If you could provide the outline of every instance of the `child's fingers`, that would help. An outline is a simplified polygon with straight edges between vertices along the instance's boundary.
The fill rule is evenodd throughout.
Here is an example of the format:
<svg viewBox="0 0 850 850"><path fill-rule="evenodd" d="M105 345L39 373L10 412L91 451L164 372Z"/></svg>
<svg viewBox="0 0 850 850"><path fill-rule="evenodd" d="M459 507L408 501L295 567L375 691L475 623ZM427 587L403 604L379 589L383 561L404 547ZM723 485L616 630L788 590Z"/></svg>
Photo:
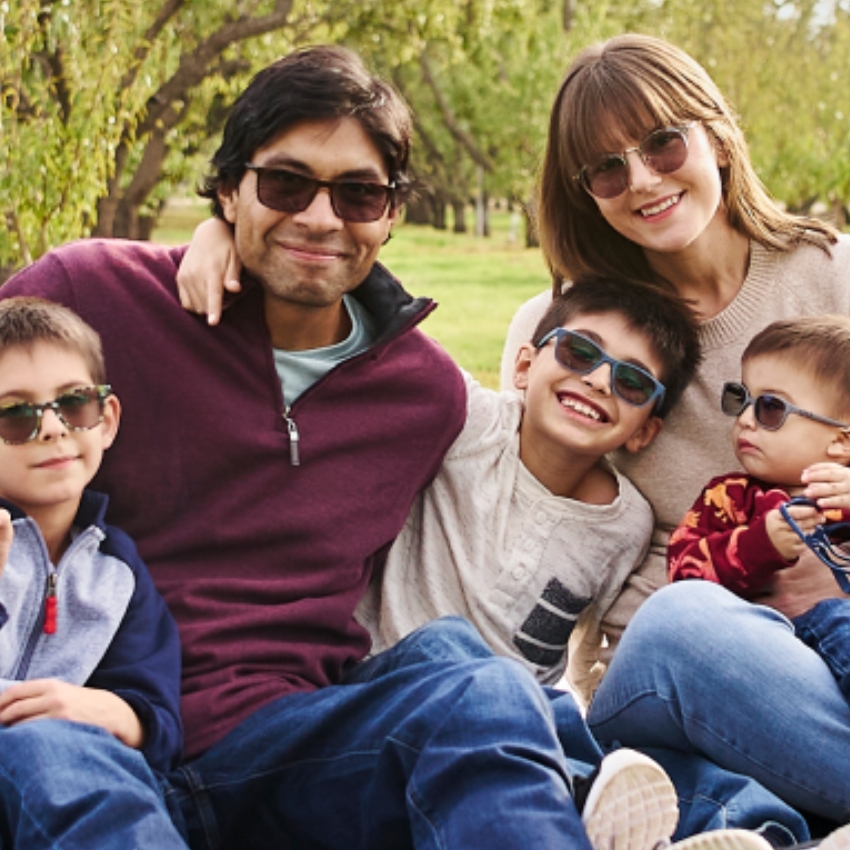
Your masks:
<svg viewBox="0 0 850 850"><path fill-rule="evenodd" d="M828 462L821 462L806 468L803 472L801 477L802 483L807 485L839 483L846 483L850 482L850 469L839 464Z"/></svg>
<svg viewBox="0 0 850 850"><path fill-rule="evenodd" d="M241 272L241 263L233 250L229 254L223 282L212 278L207 280L207 320L210 325L216 325L220 320L225 304L225 294L238 294L241 290L241 284L239 279Z"/></svg>
<svg viewBox="0 0 850 850"><path fill-rule="evenodd" d="M7 510L0 508L0 574L5 567L11 547L14 535L14 531L12 523L11 516Z"/></svg>

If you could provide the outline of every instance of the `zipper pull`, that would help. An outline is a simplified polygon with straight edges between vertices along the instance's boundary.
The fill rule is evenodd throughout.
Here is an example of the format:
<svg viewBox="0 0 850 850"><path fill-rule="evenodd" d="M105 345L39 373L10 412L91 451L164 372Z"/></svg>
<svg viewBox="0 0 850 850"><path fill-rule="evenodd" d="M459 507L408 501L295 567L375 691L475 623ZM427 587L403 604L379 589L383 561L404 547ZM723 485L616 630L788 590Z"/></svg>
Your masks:
<svg viewBox="0 0 850 850"><path fill-rule="evenodd" d="M299 447L300 435L295 422L289 415L289 409L287 409L283 415L286 422L288 431L290 448L290 460L292 466L300 466L300 454Z"/></svg>
<svg viewBox="0 0 850 850"><path fill-rule="evenodd" d="M45 601L45 616L43 630L44 634L55 634L57 626L57 603L56 592L57 576L55 572L51 572L48 577L47 582L47 589Z"/></svg>

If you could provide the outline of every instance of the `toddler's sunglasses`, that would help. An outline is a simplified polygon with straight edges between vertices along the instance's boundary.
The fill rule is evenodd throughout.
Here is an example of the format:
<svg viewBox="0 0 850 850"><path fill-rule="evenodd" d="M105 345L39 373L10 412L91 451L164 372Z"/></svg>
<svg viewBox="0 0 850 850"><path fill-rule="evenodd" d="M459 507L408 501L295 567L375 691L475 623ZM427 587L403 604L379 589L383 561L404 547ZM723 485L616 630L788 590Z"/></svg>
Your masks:
<svg viewBox="0 0 850 850"><path fill-rule="evenodd" d="M7 445L20 445L35 439L41 430L43 412L47 409L52 409L65 427L72 431L81 431L93 428L103 421L104 401L111 392L110 385L95 385L73 389L64 393L52 401L43 403L18 402L0 405L0 440Z"/></svg>
<svg viewBox="0 0 850 850"><path fill-rule="evenodd" d="M626 154L637 153L647 167L659 174L673 173L684 165L688 156L688 133L697 122L691 122L684 125L657 129L647 135L637 147L628 148L620 154L607 154L594 164L583 166L575 177L586 191L594 197L603 200L612 199L624 193L630 186L629 166Z"/></svg>
<svg viewBox="0 0 850 850"><path fill-rule="evenodd" d="M388 185L363 181L324 181L282 168L266 168L246 163L245 167L257 174L257 197L261 204L278 212L291 213L301 212L309 207L321 187L329 190L332 209L340 219L354 223L367 223L380 219L395 196L397 188L395 182Z"/></svg>
<svg viewBox="0 0 850 850"><path fill-rule="evenodd" d="M589 374L607 362L611 367L611 388L614 394L632 406L641 407L653 402L660 405L664 396L665 388L654 376L639 366L613 358L592 340L575 331L559 328L555 328L544 336L537 345L538 350L555 338L554 356L557 362L566 369L581 375Z"/></svg>
<svg viewBox="0 0 850 850"><path fill-rule="evenodd" d="M738 382L728 382L723 385L721 400L721 407L724 414L735 417L740 416L751 403L754 407L754 417L759 426L766 430L775 431L782 427L789 414L794 414L847 431L850 430L850 425L798 408L780 397L769 394L763 394L753 399L746 386Z"/></svg>
<svg viewBox="0 0 850 850"><path fill-rule="evenodd" d="M782 516L792 529L825 565L831 569L839 586L845 593L850 594L850 555L844 548L850 540L850 523L840 522L817 526L812 533L805 533L788 512L787 508L796 505L802 505L818 508L815 502L804 497L797 497L780 506Z"/></svg>

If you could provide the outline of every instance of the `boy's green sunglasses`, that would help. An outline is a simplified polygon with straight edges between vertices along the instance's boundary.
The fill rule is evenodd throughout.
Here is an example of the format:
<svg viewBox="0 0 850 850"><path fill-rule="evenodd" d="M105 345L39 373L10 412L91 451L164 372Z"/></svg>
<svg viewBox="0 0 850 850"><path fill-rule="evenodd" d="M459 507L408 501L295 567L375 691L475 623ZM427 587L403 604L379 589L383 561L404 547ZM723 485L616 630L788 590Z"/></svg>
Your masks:
<svg viewBox="0 0 850 850"><path fill-rule="evenodd" d="M590 374L606 362L611 366L611 389L616 396L632 406L641 407L653 402L660 406L664 398L665 388L652 374L637 365L613 358L592 340L575 331L559 328L555 328L544 336L536 347L541 348L554 338L556 341L554 351L556 361L565 368L580 375Z"/></svg>
<svg viewBox="0 0 850 850"><path fill-rule="evenodd" d="M110 385L93 385L73 389L62 394L52 401L43 403L16 402L0 405L0 440L7 445L19 445L35 439L41 430L43 414L46 409L53 410L61 422L71 431L80 431L92 429L103 420L104 401L111 392Z"/></svg>

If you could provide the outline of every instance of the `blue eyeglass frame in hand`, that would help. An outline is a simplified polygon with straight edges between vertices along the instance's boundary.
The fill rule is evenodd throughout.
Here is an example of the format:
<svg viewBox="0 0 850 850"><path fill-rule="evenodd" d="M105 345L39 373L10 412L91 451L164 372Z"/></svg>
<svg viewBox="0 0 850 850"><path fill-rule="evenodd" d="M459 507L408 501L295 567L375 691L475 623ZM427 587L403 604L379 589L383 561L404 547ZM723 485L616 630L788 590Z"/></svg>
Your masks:
<svg viewBox="0 0 850 850"><path fill-rule="evenodd" d="M819 508L815 502L805 497L797 497L780 506L782 516L792 529L815 555L832 571L837 583L844 593L850 594L850 553L844 551L834 545L831 539L840 532L846 535L848 542L850 542L850 522L840 522L817 526L811 533L804 532L786 509L795 505Z"/></svg>
<svg viewBox="0 0 850 850"><path fill-rule="evenodd" d="M641 407L654 403L656 408L662 404L666 390L663 384L645 369L635 364L615 359L606 352L593 340L576 331L558 327L545 334L536 346L539 350L554 338L556 342L554 352L556 361L567 370L582 375L590 374L604 364L611 364L610 382L611 390L616 396L632 406ZM586 352L590 354L591 359L580 353L569 361L564 359L565 354L561 342L566 339L580 341ZM635 375L652 387L651 393L642 398L636 397L635 392L643 393L636 386L632 389L633 379Z"/></svg>

